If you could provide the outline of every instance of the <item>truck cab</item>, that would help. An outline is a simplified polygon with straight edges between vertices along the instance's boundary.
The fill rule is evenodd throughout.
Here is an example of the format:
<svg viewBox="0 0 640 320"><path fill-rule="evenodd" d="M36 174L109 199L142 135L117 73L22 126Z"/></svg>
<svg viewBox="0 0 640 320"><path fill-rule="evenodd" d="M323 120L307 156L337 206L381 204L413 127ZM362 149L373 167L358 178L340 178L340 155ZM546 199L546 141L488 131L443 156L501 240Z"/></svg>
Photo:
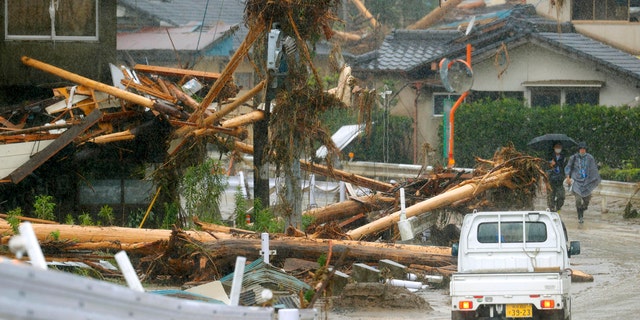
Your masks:
<svg viewBox="0 0 640 320"><path fill-rule="evenodd" d="M453 246L451 253L458 256L458 270L451 278L450 293L452 300L452 319L570 319L571 299L570 295L571 273L569 261L570 255L580 254L580 245L578 241L568 242L566 231L558 213L545 211L501 211L497 212L474 212L465 216L461 230L459 244Z"/></svg>

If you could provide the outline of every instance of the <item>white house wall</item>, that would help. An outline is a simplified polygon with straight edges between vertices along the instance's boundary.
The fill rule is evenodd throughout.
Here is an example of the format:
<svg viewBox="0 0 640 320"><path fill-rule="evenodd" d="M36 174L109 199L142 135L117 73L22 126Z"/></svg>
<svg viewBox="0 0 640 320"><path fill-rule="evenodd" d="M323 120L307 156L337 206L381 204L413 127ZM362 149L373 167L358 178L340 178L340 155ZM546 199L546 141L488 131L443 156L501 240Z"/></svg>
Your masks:
<svg viewBox="0 0 640 320"><path fill-rule="evenodd" d="M635 55L640 55L640 23L636 22L600 20L588 21L577 20L571 21L571 10L572 0L564 0L564 6L558 13L555 7L550 6L551 1L531 0L525 2L534 6L538 14L544 17L556 20L560 22L571 22L574 26L577 32L589 37L608 44L619 49Z"/></svg>
<svg viewBox="0 0 640 320"><path fill-rule="evenodd" d="M603 81L604 85L600 92L600 105L618 106L631 103L636 96L640 96L640 90L621 79L613 77L606 73L598 70L598 66L594 63L582 60L577 60L531 43L509 51L510 64L507 70L499 80L498 75L499 70L494 66L493 58L477 63L472 63L474 75L473 91L523 91L528 98L527 89L522 84L528 81L567 80L590 80ZM443 116L434 116L433 111L433 92L423 92L419 100L418 115L418 147L428 143L435 148L439 145L438 129L443 120ZM403 101L413 101L413 97L405 96ZM414 90L406 91L412 94ZM443 90L434 93L444 93Z"/></svg>

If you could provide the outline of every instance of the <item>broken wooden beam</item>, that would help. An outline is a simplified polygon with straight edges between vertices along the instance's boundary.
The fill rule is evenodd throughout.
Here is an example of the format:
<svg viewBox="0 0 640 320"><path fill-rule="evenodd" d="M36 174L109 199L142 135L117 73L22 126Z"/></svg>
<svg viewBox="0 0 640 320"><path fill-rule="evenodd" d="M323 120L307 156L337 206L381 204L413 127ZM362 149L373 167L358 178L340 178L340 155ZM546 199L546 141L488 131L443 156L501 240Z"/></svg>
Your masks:
<svg viewBox="0 0 640 320"><path fill-rule="evenodd" d="M35 154L26 162L12 172L9 176L14 184L16 184L25 178L50 158L70 143L78 136L87 130L101 119L103 113L98 110L95 110L82 120L81 123L68 129L59 137L43 149Z"/></svg>
<svg viewBox="0 0 640 320"><path fill-rule="evenodd" d="M181 77L190 76L195 77L201 79L213 81L217 80L221 74L217 73L202 71L192 70L177 68L157 66L137 64L134 66L134 70L141 72L149 73L158 75L169 76L174 76Z"/></svg>
<svg viewBox="0 0 640 320"><path fill-rule="evenodd" d="M305 211L302 214L313 218L314 223L320 224L332 221L339 220L351 217L361 213L368 212L376 209L380 209L383 206L387 207L395 202L395 198L383 196L379 194L364 196L332 204L326 206Z"/></svg>
<svg viewBox="0 0 640 320"><path fill-rule="evenodd" d="M194 215L193 220L194 224L198 225L202 230L216 232L227 233L231 234L235 233L242 234L252 234L257 235L257 233L253 231L236 228L229 227L225 226L201 221L196 217Z"/></svg>
<svg viewBox="0 0 640 320"><path fill-rule="evenodd" d="M376 191L389 192L394 188L394 185L354 174L344 171L336 169L335 168L331 170L327 167L304 160L300 160L301 168L306 171L328 177L334 178L334 179L350 183ZM247 144L239 141L235 141L235 150L249 154L253 154L253 146Z"/></svg>
<svg viewBox="0 0 640 320"><path fill-rule="evenodd" d="M54 221L41 219L28 217L20 216L13 216L16 218L21 221L28 221L33 223L48 224L59 224L58 222ZM10 216L7 214L0 214L0 218L5 219L6 219Z"/></svg>
<svg viewBox="0 0 640 320"><path fill-rule="evenodd" d="M128 91L124 90L90 79L81 76L37 60L26 56L21 57L23 64L55 75L78 84L81 84L89 88L109 94L121 99L161 112L166 113L168 112L172 115L177 115L182 118L186 118L186 116L180 111L159 101L155 101Z"/></svg>

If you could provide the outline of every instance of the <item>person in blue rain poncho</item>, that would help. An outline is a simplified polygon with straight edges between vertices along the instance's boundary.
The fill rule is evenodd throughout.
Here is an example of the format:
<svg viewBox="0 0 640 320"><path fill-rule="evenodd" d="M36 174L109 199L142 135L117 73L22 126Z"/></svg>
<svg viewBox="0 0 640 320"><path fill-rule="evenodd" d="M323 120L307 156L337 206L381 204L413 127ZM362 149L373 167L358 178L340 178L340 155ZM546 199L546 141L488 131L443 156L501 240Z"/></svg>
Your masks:
<svg viewBox="0 0 640 320"><path fill-rule="evenodd" d="M566 176L566 180L575 199L576 207L579 223L584 223L584 213L587 209L590 201L592 192L600 183L601 179L596 162L593 156L587 152L587 146L585 142L580 142L578 145L579 152L570 157L564 170Z"/></svg>

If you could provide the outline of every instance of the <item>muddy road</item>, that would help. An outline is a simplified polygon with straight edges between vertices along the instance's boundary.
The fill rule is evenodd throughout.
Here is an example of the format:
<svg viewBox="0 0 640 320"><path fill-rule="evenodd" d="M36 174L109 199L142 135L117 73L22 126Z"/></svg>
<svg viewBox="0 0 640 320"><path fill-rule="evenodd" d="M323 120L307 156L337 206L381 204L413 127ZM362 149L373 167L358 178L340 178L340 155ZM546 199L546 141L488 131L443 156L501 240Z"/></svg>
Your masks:
<svg viewBox="0 0 640 320"><path fill-rule="evenodd" d="M640 317L640 304L638 300L640 292L640 219L624 220L622 214L626 200L609 200L606 213L602 213L600 199L595 196L585 216L585 221L582 225L578 223L572 196L568 196L566 204L561 211L561 215L566 225L570 240L581 240L581 254L571 258L571 267L594 276L594 282L572 283L573 309L572 320L601 320L636 319ZM370 310L334 311L327 314L328 318L341 320L352 319L429 319L439 320L450 319L448 289L431 289L419 293L431 306L432 310L427 311L409 310ZM544 206L542 201L536 201L536 208L541 210Z"/></svg>

